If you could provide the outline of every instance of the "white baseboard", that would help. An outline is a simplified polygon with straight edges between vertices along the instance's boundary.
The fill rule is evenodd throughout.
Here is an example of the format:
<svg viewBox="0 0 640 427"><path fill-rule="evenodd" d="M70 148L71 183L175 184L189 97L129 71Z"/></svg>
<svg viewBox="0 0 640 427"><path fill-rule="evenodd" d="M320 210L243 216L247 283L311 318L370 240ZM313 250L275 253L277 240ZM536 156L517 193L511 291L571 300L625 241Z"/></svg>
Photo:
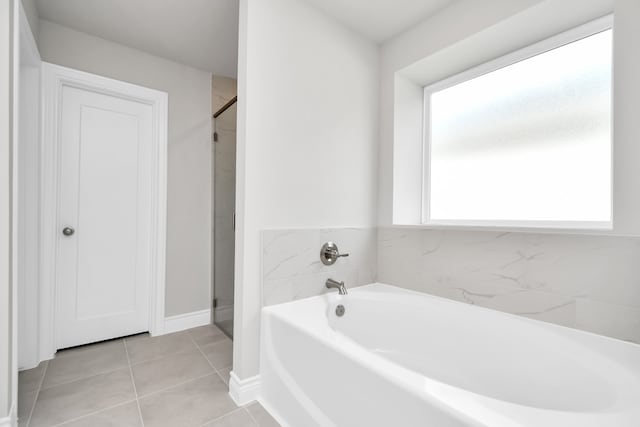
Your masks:
<svg viewBox="0 0 640 427"><path fill-rule="evenodd" d="M45 351L41 351L40 354L37 354L37 358L33 360L30 360L23 365L19 365L18 370L21 371L33 369L37 367L44 361L50 360L54 358L55 354L56 353L52 354Z"/></svg>
<svg viewBox="0 0 640 427"><path fill-rule="evenodd" d="M233 371L230 373L229 394L234 402L239 406L242 406L257 400L260 395L260 376L258 375L242 380L237 377Z"/></svg>
<svg viewBox="0 0 640 427"><path fill-rule="evenodd" d="M11 408L10 414L6 417L0 418L0 427L16 427L17 425L17 416L16 411L17 405L14 403Z"/></svg>
<svg viewBox="0 0 640 427"><path fill-rule="evenodd" d="M164 333L166 334L181 331L192 328L206 325L211 323L211 310L209 309L188 313L167 317L165 319Z"/></svg>
<svg viewBox="0 0 640 427"><path fill-rule="evenodd" d="M39 366L39 363L41 363L41 361L29 361L27 364L21 365L18 367L18 372L23 371L33 369Z"/></svg>

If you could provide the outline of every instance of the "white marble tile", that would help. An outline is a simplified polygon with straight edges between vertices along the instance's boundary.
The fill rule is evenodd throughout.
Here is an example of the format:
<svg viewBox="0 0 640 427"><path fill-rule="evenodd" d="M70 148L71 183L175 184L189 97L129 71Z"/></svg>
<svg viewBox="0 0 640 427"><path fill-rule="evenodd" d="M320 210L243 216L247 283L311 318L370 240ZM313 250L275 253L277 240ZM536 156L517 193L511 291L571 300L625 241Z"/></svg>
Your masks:
<svg viewBox="0 0 640 427"><path fill-rule="evenodd" d="M576 323L578 328L599 334L633 342L640 343L640 308L634 307L610 304L599 301L582 298L578 298L576 306Z"/></svg>
<svg viewBox="0 0 640 427"><path fill-rule="evenodd" d="M277 304L288 302L293 300L293 288L296 277L288 277L290 278L274 279L263 279L262 300L263 306L267 306Z"/></svg>
<svg viewBox="0 0 640 427"><path fill-rule="evenodd" d="M328 292L324 284L329 277L335 280L344 281L347 287L351 288L374 282L376 277L371 277L371 270L365 269L361 272L352 268L341 268L331 272L327 271L305 275L300 275L279 279L263 280L263 305L267 306L291 301L318 295Z"/></svg>
<svg viewBox="0 0 640 427"><path fill-rule="evenodd" d="M377 281L531 318L592 331L614 337L640 342L640 329L637 325L640 306L640 277L635 266L640 257L640 238L481 231L430 230L382 227L378 229L368 228L341 228L286 230L267 230L263 232L263 305L271 305L325 293L324 282L328 277L345 281L349 288ZM350 256L329 267L322 265L319 259L319 249L325 241L335 241L342 252L349 252Z"/></svg>
<svg viewBox="0 0 640 427"><path fill-rule="evenodd" d="M636 264L640 257L640 238L586 236L557 236L547 235L538 238L535 242L536 247L544 255L528 263L526 270L527 281L530 286L578 297L587 297L615 304L623 304L640 306L640 277Z"/></svg>
<svg viewBox="0 0 640 427"><path fill-rule="evenodd" d="M545 321L571 326L575 326L575 301L572 297L540 291L522 289L509 293L499 295L486 301L482 301L480 305L488 308Z"/></svg>
<svg viewBox="0 0 640 427"><path fill-rule="evenodd" d="M377 242L377 233L375 228L327 228L329 229L266 230L262 232L263 255L263 305L276 304L316 295L327 292L324 283L328 277L343 281L350 287L371 283L376 280ZM322 244L328 241L335 242L342 253L349 253L348 257L341 258L332 266L324 266L319 259Z"/></svg>
<svg viewBox="0 0 640 427"><path fill-rule="evenodd" d="M393 230L381 229L379 234L378 277L379 281L418 290L422 287L449 287L455 289L462 289L471 287L483 289L503 285L507 287L523 287L521 282L522 271L512 262L519 257L511 252L509 246L514 237L508 234L490 233L479 235L466 235L461 233L446 231L427 232L420 230L403 230L400 234Z"/></svg>
<svg viewBox="0 0 640 427"><path fill-rule="evenodd" d="M263 232L262 236L263 252L263 276L265 280L285 278L300 275L308 274L319 271L321 267L321 263L317 259L320 249L317 245L318 235L318 230L268 230Z"/></svg>
<svg viewBox="0 0 640 427"><path fill-rule="evenodd" d="M634 326L637 320L636 308L640 308L640 278L636 266L640 256L640 238L599 236L471 231L403 229L382 227L378 231L378 252L377 275L378 281L536 319L599 332L608 335L640 342L640 328ZM630 306L629 310L621 310L614 315L615 310L606 304ZM589 313L600 313L601 319Z"/></svg>
<svg viewBox="0 0 640 427"><path fill-rule="evenodd" d="M343 269L336 272L325 272L317 274L295 278L292 286L293 292L293 300L319 295L328 292L337 292L334 290L329 291L326 287L326 283L327 279L331 278L338 281L343 281L348 288L353 288L362 284L357 282L357 271L350 269Z"/></svg>

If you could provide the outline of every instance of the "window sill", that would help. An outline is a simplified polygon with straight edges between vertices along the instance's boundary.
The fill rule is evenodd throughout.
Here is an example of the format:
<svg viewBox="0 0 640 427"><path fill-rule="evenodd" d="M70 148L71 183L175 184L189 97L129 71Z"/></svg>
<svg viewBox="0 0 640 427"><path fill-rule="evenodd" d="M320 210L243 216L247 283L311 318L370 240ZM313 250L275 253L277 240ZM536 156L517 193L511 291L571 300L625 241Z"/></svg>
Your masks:
<svg viewBox="0 0 640 427"><path fill-rule="evenodd" d="M476 221L433 221L428 223L414 224L400 224L394 223L389 227L396 228L435 230L469 231L502 232L550 234L611 235L619 235L619 233L614 233L613 222L555 222L543 223L539 222L525 223L520 221L516 222Z"/></svg>

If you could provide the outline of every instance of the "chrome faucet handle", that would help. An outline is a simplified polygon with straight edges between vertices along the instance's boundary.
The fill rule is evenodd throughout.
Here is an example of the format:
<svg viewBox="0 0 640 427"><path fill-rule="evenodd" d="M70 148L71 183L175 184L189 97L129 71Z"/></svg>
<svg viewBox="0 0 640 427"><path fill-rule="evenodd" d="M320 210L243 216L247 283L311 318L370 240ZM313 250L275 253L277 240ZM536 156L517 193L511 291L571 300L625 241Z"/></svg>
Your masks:
<svg viewBox="0 0 640 427"><path fill-rule="evenodd" d="M338 248L336 244L332 242L326 242L322 247L320 253L320 259L324 265L332 265L336 262L338 258L343 257L348 257L349 255L348 253L340 254Z"/></svg>

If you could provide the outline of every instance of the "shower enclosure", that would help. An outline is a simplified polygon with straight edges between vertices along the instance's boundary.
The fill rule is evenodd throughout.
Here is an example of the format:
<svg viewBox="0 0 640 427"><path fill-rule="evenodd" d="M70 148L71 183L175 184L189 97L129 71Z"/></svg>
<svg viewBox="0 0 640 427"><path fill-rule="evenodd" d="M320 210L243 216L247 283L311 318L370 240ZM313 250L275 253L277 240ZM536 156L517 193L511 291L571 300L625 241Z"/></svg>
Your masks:
<svg viewBox="0 0 640 427"><path fill-rule="evenodd" d="M233 337L234 272L235 228L235 190L236 168L236 96L214 114L214 132L213 155L214 169L213 178L214 198L213 239L214 245L213 280L213 314L214 323L229 337Z"/></svg>

